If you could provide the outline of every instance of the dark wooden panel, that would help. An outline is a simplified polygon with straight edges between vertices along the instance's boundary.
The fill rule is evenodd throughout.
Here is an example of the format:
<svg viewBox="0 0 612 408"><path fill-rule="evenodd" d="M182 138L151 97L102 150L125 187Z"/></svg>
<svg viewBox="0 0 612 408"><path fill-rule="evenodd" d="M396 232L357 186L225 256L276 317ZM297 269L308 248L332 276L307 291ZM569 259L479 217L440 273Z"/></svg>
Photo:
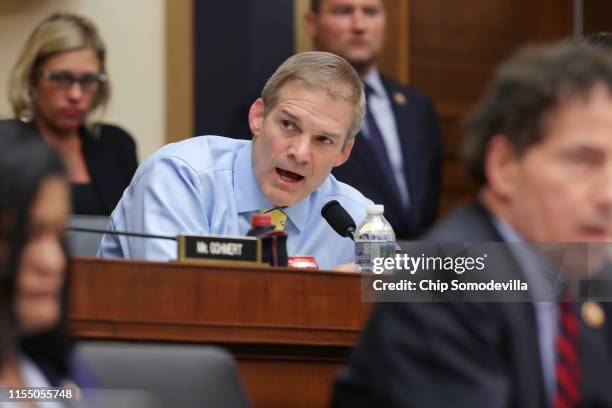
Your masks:
<svg viewBox="0 0 612 408"><path fill-rule="evenodd" d="M411 66L412 84L418 89L431 97L440 108L441 113L444 114L444 106L450 104L457 106L463 106L466 110L479 99L490 79L495 66L459 64L448 61L413 60Z"/></svg>
<svg viewBox="0 0 612 408"><path fill-rule="evenodd" d="M464 132L463 125L464 117L451 117L444 115L441 118L441 127L443 138L443 152L445 160L456 160L462 155L462 147L464 136Z"/></svg>
<svg viewBox="0 0 612 408"><path fill-rule="evenodd" d="M584 15L583 28L585 33L596 33L604 31L608 32L612 31L612 1L608 0L587 0L583 2L583 17Z"/></svg>
<svg viewBox="0 0 612 408"><path fill-rule="evenodd" d="M355 273L293 270L280 268L248 267L91 259L73 259L70 322L74 332L81 338L204 343L225 347L235 355L248 392L255 407L327 407L330 390L339 367L347 361L349 353L368 315L371 305L361 301L361 276Z"/></svg>
<svg viewBox="0 0 612 408"><path fill-rule="evenodd" d="M476 192L470 193L459 193L444 191L442 195L440 206L440 212L444 214L449 212L458 205L463 204L472 203L476 196Z"/></svg>
<svg viewBox="0 0 612 408"><path fill-rule="evenodd" d="M271 361L242 359L237 362L244 380L246 388L253 391L251 397L253 401L257 401L257 405L263 407L279 407L306 408L328 406L334 381L343 364L325 364L314 362L307 364L296 364L292 361ZM296 388L301 388L300 399L295 399Z"/></svg>
<svg viewBox="0 0 612 408"><path fill-rule="evenodd" d="M452 2L447 0L410 0L409 5L408 34L399 32L395 34L409 38L409 71L411 84L432 98L440 114L443 133L444 153L443 173L444 177L441 207L441 216L458 203L473 200L476 188L465 174L458 160L464 135L462 122L480 98L498 64L519 48L530 43L556 40L573 34L573 0L465 0ZM611 4L610 0L601 0L600 3ZM397 11L401 10L393 3L389 3Z"/></svg>
<svg viewBox="0 0 612 408"><path fill-rule="evenodd" d="M448 160L444 162L443 183L444 191L453 192L470 192L474 191L478 188L467 174L463 165L459 160Z"/></svg>
<svg viewBox="0 0 612 408"><path fill-rule="evenodd" d="M573 13L574 9L573 0L516 0L517 20L508 23L515 25L516 46L521 46L527 43L554 41L565 37L569 37L573 35ZM586 3L591 0L583 0Z"/></svg>
<svg viewBox="0 0 612 408"><path fill-rule="evenodd" d="M386 38L392 38L394 41L387 41L384 48L384 52L379 55L377 63L380 70L387 75L401 82L407 83L409 80L409 53L408 46L409 42L408 31L408 0L387 0L386 6L389 11L387 14Z"/></svg>
<svg viewBox="0 0 612 408"><path fill-rule="evenodd" d="M440 63L489 65L497 63L515 45L514 34L518 16L515 0L465 0L459 1L437 0L411 0L410 33L411 42L410 46L412 63L423 61L432 61Z"/></svg>
<svg viewBox="0 0 612 408"><path fill-rule="evenodd" d="M411 83L431 96L438 104L449 103L471 105L477 101L496 66L516 49L528 43L554 40L573 34L572 19L573 6L571 0L467 0L459 2L449 2L445 0L413 0L411 4L410 39Z"/></svg>

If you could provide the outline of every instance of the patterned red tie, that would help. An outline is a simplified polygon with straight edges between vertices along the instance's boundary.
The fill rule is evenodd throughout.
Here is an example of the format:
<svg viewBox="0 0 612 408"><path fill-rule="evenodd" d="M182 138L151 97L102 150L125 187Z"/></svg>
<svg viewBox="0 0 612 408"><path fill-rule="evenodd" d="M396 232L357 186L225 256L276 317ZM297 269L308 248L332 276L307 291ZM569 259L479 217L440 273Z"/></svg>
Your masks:
<svg viewBox="0 0 612 408"><path fill-rule="evenodd" d="M580 330L580 325L574 307L574 303L570 301L561 301L559 304L559 331L556 338L557 355L556 362L556 374L557 386L554 398L553 408L569 408L578 406L581 399L580 388L581 371L578 350L578 345Z"/></svg>

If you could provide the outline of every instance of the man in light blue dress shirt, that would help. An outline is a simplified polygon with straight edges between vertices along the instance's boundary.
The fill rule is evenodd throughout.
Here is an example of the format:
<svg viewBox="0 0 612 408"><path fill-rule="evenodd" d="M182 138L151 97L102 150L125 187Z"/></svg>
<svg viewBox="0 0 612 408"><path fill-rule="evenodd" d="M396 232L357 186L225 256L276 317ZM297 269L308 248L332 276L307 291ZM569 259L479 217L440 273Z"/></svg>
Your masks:
<svg viewBox="0 0 612 408"><path fill-rule="evenodd" d="M338 236L320 215L321 208L330 200L338 200L358 223L365 217L367 208L372 202L352 187L338 181L330 175L332 168L341 165L348 159L364 114L365 100L362 84L355 70L343 59L330 53L312 52L295 55L284 62L266 84L261 97L252 104L248 118L253 141L236 140L217 136L201 136L163 147L141 165L111 216L109 229L158 235L198 234L245 235L249 229L251 216L264 208L284 207L288 218L285 228L289 255L305 254L314 256L323 270L354 261L354 247L351 240ZM122 236L106 234L102 240L99 256L105 257L158 260L176 259L176 242L167 240Z"/></svg>

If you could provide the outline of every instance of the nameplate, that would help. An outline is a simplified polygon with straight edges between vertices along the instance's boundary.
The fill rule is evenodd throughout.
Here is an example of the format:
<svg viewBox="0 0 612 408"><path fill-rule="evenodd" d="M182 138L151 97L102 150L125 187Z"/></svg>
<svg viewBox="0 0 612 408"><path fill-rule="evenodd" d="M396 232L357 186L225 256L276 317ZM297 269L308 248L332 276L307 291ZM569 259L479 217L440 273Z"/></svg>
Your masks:
<svg viewBox="0 0 612 408"><path fill-rule="evenodd" d="M228 261L251 262L261 262L261 242L255 237L233 237L213 235L204 236L182 235L177 236L178 246L178 261L191 260L215 260Z"/></svg>

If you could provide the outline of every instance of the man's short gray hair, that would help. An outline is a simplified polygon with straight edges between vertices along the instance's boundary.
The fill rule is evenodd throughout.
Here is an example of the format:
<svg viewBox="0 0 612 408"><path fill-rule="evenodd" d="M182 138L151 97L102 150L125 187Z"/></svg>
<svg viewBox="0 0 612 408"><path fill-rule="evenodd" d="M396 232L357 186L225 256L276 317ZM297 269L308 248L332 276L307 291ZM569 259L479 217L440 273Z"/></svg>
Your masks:
<svg viewBox="0 0 612 408"><path fill-rule="evenodd" d="M288 83L297 81L308 89L316 91L324 91L332 98L349 102L353 108L353 116L346 140L354 138L360 130L365 110L365 97L362 83L359 76L353 67L344 59L334 54L326 52L303 52L289 58L281 65L267 82L262 92L261 96L264 102L264 115L271 111L278 103L280 90Z"/></svg>

